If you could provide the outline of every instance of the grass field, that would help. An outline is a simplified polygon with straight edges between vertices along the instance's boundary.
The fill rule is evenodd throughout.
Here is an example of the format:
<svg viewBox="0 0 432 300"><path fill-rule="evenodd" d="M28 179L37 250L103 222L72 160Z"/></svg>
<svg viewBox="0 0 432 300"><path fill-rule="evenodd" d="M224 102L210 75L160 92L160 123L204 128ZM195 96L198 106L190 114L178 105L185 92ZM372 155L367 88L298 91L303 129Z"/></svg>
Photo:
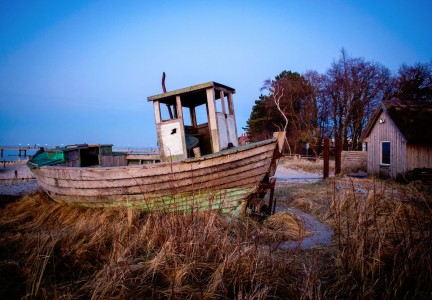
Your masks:
<svg viewBox="0 0 432 300"><path fill-rule="evenodd" d="M278 187L275 192L278 203L278 214L259 222L248 217L234 218L212 212L191 214L146 214L129 209L82 209L55 203L40 192L22 197L1 197L0 206L0 299L32 298L37 299L262 299L388 298L432 299L432 200L429 192L417 182L405 185L373 178L359 179L340 177L312 183L295 184ZM299 218L286 212L287 207L294 207L312 215L333 228L335 234L331 244L302 250L296 248L281 250L279 245L288 240L299 240L311 233L305 231Z"/></svg>

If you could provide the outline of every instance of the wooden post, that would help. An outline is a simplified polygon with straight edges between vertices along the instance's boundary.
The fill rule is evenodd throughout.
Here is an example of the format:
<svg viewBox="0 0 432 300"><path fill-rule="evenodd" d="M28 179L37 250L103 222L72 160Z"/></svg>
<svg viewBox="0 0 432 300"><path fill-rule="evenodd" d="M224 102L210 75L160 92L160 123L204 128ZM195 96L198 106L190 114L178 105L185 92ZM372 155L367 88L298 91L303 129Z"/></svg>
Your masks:
<svg viewBox="0 0 432 300"><path fill-rule="evenodd" d="M269 214L271 215L275 213L275 205L276 199L273 199L274 195L274 191L275 187L276 177L275 179L274 177L270 179L270 185L269 183L270 188L269 203Z"/></svg>
<svg viewBox="0 0 432 300"><path fill-rule="evenodd" d="M225 91L221 90L219 92L221 103L222 108L222 112L225 116L226 114L225 99L224 92Z"/></svg>
<svg viewBox="0 0 432 300"><path fill-rule="evenodd" d="M196 114L195 107L188 108L190 109L190 114L192 126L195 128L197 127L197 123Z"/></svg>
<svg viewBox="0 0 432 300"><path fill-rule="evenodd" d="M234 115L234 107L233 103L232 94L230 93L228 93L228 110L230 115Z"/></svg>
<svg viewBox="0 0 432 300"><path fill-rule="evenodd" d="M173 113L171 109L171 105L167 104L166 103L169 114L171 120L174 119Z"/></svg>
<svg viewBox="0 0 432 300"><path fill-rule="evenodd" d="M341 139L336 139L336 147L335 164L335 175L337 175L341 173L341 159L342 147L342 143Z"/></svg>
<svg viewBox="0 0 432 300"><path fill-rule="evenodd" d="M181 118L183 117L182 110L181 100L180 95L176 95L176 109L177 113L176 114L177 118Z"/></svg>
<svg viewBox="0 0 432 300"><path fill-rule="evenodd" d="M208 88L206 89L207 101L207 106L209 119L208 122L211 137L213 153L219 152L220 150L219 137L219 129L217 123L216 115L215 98L215 92L213 88Z"/></svg>
<svg viewBox="0 0 432 300"><path fill-rule="evenodd" d="M222 113L224 114L225 120L226 131L228 142L228 143L232 142L234 145L234 142L230 140L230 134L229 130L230 130L228 121L226 108L225 105L225 95L223 90L221 90L220 93L220 98L222 105Z"/></svg>
<svg viewBox="0 0 432 300"><path fill-rule="evenodd" d="M323 155L324 160L323 173L323 177L324 179L328 178L329 174L329 139L327 138L325 139L324 140L324 148Z"/></svg>
<svg viewBox="0 0 432 300"><path fill-rule="evenodd" d="M153 103L154 107L154 111L155 119L156 124L161 123L161 117L159 101L154 101Z"/></svg>

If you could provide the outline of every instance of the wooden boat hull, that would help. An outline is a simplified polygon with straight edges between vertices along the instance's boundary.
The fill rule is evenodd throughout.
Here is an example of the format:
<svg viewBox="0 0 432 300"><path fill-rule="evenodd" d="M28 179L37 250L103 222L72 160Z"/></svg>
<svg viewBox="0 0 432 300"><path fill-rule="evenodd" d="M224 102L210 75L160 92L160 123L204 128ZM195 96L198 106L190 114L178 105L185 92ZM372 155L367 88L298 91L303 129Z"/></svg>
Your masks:
<svg viewBox="0 0 432 300"><path fill-rule="evenodd" d="M42 188L53 200L73 205L91 207L113 207L120 206L135 207L148 211L216 210L229 211L237 209L251 193L256 191L260 182L267 176L273 176L277 160L274 155L277 150L277 138L222 151L216 154L170 163L166 162L146 165L111 167L83 167L45 166L31 170Z"/></svg>

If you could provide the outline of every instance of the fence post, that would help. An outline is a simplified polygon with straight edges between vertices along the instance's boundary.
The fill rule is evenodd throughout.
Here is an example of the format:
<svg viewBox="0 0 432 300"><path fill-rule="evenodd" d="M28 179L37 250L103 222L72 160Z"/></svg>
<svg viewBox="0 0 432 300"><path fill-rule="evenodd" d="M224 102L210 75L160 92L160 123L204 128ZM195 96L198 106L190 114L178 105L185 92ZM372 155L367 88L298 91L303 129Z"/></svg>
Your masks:
<svg viewBox="0 0 432 300"><path fill-rule="evenodd" d="M340 139L336 139L336 145L335 162L335 175L337 175L341 173L341 162L342 144L342 140Z"/></svg>
<svg viewBox="0 0 432 300"><path fill-rule="evenodd" d="M324 164L323 169L323 177L324 179L328 178L329 174L329 139L327 138L325 139L324 140L324 150L323 154L324 158L323 160Z"/></svg>

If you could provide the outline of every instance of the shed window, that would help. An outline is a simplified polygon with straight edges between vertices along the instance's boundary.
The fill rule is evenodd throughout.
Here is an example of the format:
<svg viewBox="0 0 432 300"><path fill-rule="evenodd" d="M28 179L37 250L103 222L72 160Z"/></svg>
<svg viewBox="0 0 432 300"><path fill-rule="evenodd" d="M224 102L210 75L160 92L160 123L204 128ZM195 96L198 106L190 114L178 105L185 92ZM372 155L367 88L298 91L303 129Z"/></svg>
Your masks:
<svg viewBox="0 0 432 300"><path fill-rule="evenodd" d="M390 142L388 141L385 141L381 142L381 165L390 165Z"/></svg>

